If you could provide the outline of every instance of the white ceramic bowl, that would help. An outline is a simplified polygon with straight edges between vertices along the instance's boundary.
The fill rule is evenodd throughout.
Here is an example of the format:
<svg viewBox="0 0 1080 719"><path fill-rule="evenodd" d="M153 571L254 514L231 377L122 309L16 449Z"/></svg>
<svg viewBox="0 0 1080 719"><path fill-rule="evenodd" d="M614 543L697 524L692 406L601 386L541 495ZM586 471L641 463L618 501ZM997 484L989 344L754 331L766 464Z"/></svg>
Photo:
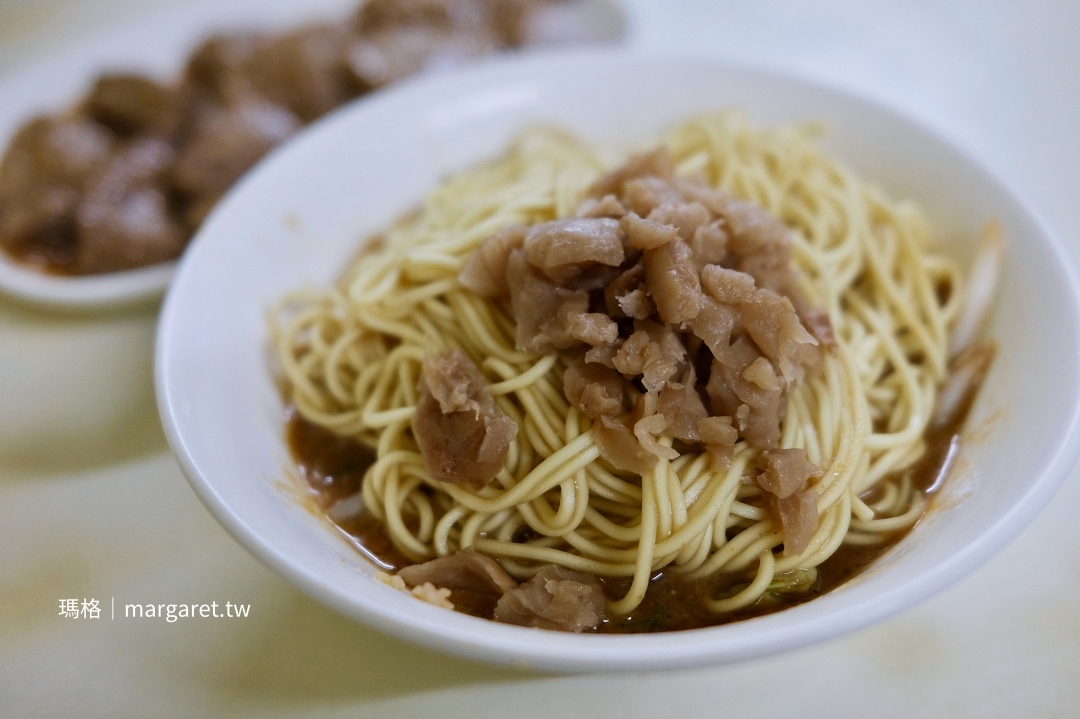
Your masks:
<svg viewBox="0 0 1080 719"><path fill-rule="evenodd" d="M455 74L421 79L342 109L273 154L235 189L207 222L183 260L164 307L155 358L158 400L169 441L194 489L221 523L256 556L316 598L384 631L451 652L504 663L570 671L668 668L734 661L777 652L842 634L910 606L960 578L1000 549L1048 501L1077 459L1080 382L1080 321L1076 278L1059 242L1014 193L956 145L893 110L814 83L743 68L587 52L499 61ZM828 149L896 195L917 198L953 243L950 250L964 257L986 218L998 218L1007 238L1007 266L991 327L1001 349L968 421L969 438L934 508L913 532L868 571L823 597L779 613L720 627L654 635L580 636L501 625L429 606L372 579L373 568L327 524L299 505L288 481L290 460L283 438L284 411L267 363L267 309L276 298L305 284L326 285L338 275L360 240L417 203L440 178L500 152L523 126L554 121L605 147L642 141L695 112L742 107L757 124L818 119L830 125Z"/></svg>

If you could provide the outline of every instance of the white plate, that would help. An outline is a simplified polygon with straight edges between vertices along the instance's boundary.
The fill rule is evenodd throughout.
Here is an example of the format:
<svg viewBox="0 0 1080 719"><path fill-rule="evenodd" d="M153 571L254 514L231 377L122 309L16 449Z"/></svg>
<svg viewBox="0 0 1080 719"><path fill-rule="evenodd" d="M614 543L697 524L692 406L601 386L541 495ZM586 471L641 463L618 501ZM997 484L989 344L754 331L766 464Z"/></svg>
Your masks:
<svg viewBox="0 0 1080 719"><path fill-rule="evenodd" d="M744 68L593 52L513 59L442 77L421 79L340 111L305 132L242 180L198 235L179 270L163 309L156 351L156 390L168 439L195 491L227 530L268 565L326 604L389 632L453 652L500 662L567 670L651 669L735 661L797 647L853 630L916 603L970 572L1024 527L1055 491L1077 458L1080 397L1080 323L1077 283L1060 243L1009 188L951 142L893 110L807 81ZM983 220L997 217L1007 236L1007 265L992 329L1001 350L968 421L979 432L964 448L934 510L901 544L859 577L821 598L776 614L714 628L645 636L575 636L500 625L432 607L374 581L372 567L328 525L298 505L286 481L290 460L283 439L283 410L267 364L267 309L281 295L308 283L321 286L333 280L364 237L415 204L445 175L497 154L527 124L554 121L607 148L644 140L695 112L726 107L743 107L757 124L822 119L830 125L829 149L894 194L918 199L941 230L957 239L951 251L968 255Z"/></svg>

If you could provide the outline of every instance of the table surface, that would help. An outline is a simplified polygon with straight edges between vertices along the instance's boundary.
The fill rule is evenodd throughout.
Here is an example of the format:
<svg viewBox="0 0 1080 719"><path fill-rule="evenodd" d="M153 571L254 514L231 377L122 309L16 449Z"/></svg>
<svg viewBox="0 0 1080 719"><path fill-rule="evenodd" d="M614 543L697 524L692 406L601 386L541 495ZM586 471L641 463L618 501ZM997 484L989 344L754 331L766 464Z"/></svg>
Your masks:
<svg viewBox="0 0 1080 719"><path fill-rule="evenodd" d="M1037 520L993 560L939 596L876 626L824 644L751 663L677 672L572 677L525 673L450 657L402 642L350 621L306 597L248 555L217 525L192 494L166 447L152 394L151 357L156 308L84 315L42 311L0 298L0 714L13 717L219 716L580 716L725 716L1080 717L1080 507L1080 478L1076 470ZM865 93L927 119L980 155L1029 199L1075 252L1080 246L1080 205L1074 198L1080 155L1080 49L1074 39L1080 4L1058 1L953 0L712 2L621 0L630 23L628 43L645 49L696 54L793 71ZM181 12L186 0L0 0L0 75L146 13ZM238 602L252 605L250 618L224 621L108 620L110 598L119 602ZM98 597L104 612L100 620L60 618L59 599Z"/></svg>

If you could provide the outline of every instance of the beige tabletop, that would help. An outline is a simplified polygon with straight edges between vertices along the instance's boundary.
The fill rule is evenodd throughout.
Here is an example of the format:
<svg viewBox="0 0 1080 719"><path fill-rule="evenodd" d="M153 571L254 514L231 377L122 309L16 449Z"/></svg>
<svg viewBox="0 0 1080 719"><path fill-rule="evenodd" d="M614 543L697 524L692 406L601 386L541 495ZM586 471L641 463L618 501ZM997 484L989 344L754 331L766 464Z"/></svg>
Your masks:
<svg viewBox="0 0 1080 719"><path fill-rule="evenodd" d="M920 606L843 639L771 658L737 665L666 673L566 676L522 673L446 656L383 635L320 606L256 561L219 527L189 489L163 440L153 396L151 358L156 307L89 315L41 311L0 298L0 717L236 716L541 717L797 716L802 717L1080 717L1080 478L1075 471L1051 504L1021 536L974 574ZM622 1L630 22L628 42L644 48L700 54L796 71L871 95L927 118L977 152L1027 197L1075 251L1080 245L1080 203L1075 198L1080 165L1080 48L1074 38L1080 6L1069 2L790 0ZM34 57L46 57L146 13L173 12L198 3L181 0L0 0L0 80ZM249 618L178 621L110 617L112 603L227 602L251 604ZM101 617L63 618L57 607L64 598L98 598Z"/></svg>

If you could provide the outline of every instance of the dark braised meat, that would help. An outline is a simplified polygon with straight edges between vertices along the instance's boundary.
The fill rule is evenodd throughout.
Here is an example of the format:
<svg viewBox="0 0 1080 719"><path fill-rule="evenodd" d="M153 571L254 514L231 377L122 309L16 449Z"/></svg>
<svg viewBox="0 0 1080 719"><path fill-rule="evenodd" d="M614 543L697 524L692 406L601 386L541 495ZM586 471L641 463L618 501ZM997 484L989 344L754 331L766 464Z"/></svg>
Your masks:
<svg viewBox="0 0 1080 719"><path fill-rule="evenodd" d="M179 255L202 221L228 188L266 153L301 127L361 94L419 71L455 65L494 51L527 45L606 40L588 30L592 21L579 0L367 0L348 22L307 25L284 33L237 33L211 36L192 52L179 82L172 84L130 73L107 73L98 78L86 96L65 113L32 119L14 136L0 164L0 249L36 269L67 274L105 273L166 261ZM170 144L168 165L148 176L125 169L148 140Z"/></svg>
<svg viewBox="0 0 1080 719"><path fill-rule="evenodd" d="M585 631L595 631L605 618L606 602L599 583L595 577L552 565L543 567L530 579L519 587L504 594L497 604L494 615L496 621L510 624L578 633Z"/></svg>
<svg viewBox="0 0 1080 719"><path fill-rule="evenodd" d="M228 104L203 106L195 113L186 137L180 144L171 175L172 186L185 206L184 220L194 230L221 197L242 174L274 147L295 132L301 126L296 117L286 109L255 98L232 101Z"/></svg>
<svg viewBox="0 0 1080 719"><path fill-rule="evenodd" d="M14 137L0 167L0 241L5 249L38 264L71 264L75 253L74 229L76 213L86 181L107 163L114 140L105 127L86 119L40 118L25 125Z"/></svg>
<svg viewBox="0 0 1080 719"><path fill-rule="evenodd" d="M103 169L88 181L76 212L75 251L73 266L79 273L90 273L137 267L167 260L178 255L186 242L186 232L170 214L164 186L165 175L173 159L173 149L163 140L139 139L114 152Z"/></svg>

